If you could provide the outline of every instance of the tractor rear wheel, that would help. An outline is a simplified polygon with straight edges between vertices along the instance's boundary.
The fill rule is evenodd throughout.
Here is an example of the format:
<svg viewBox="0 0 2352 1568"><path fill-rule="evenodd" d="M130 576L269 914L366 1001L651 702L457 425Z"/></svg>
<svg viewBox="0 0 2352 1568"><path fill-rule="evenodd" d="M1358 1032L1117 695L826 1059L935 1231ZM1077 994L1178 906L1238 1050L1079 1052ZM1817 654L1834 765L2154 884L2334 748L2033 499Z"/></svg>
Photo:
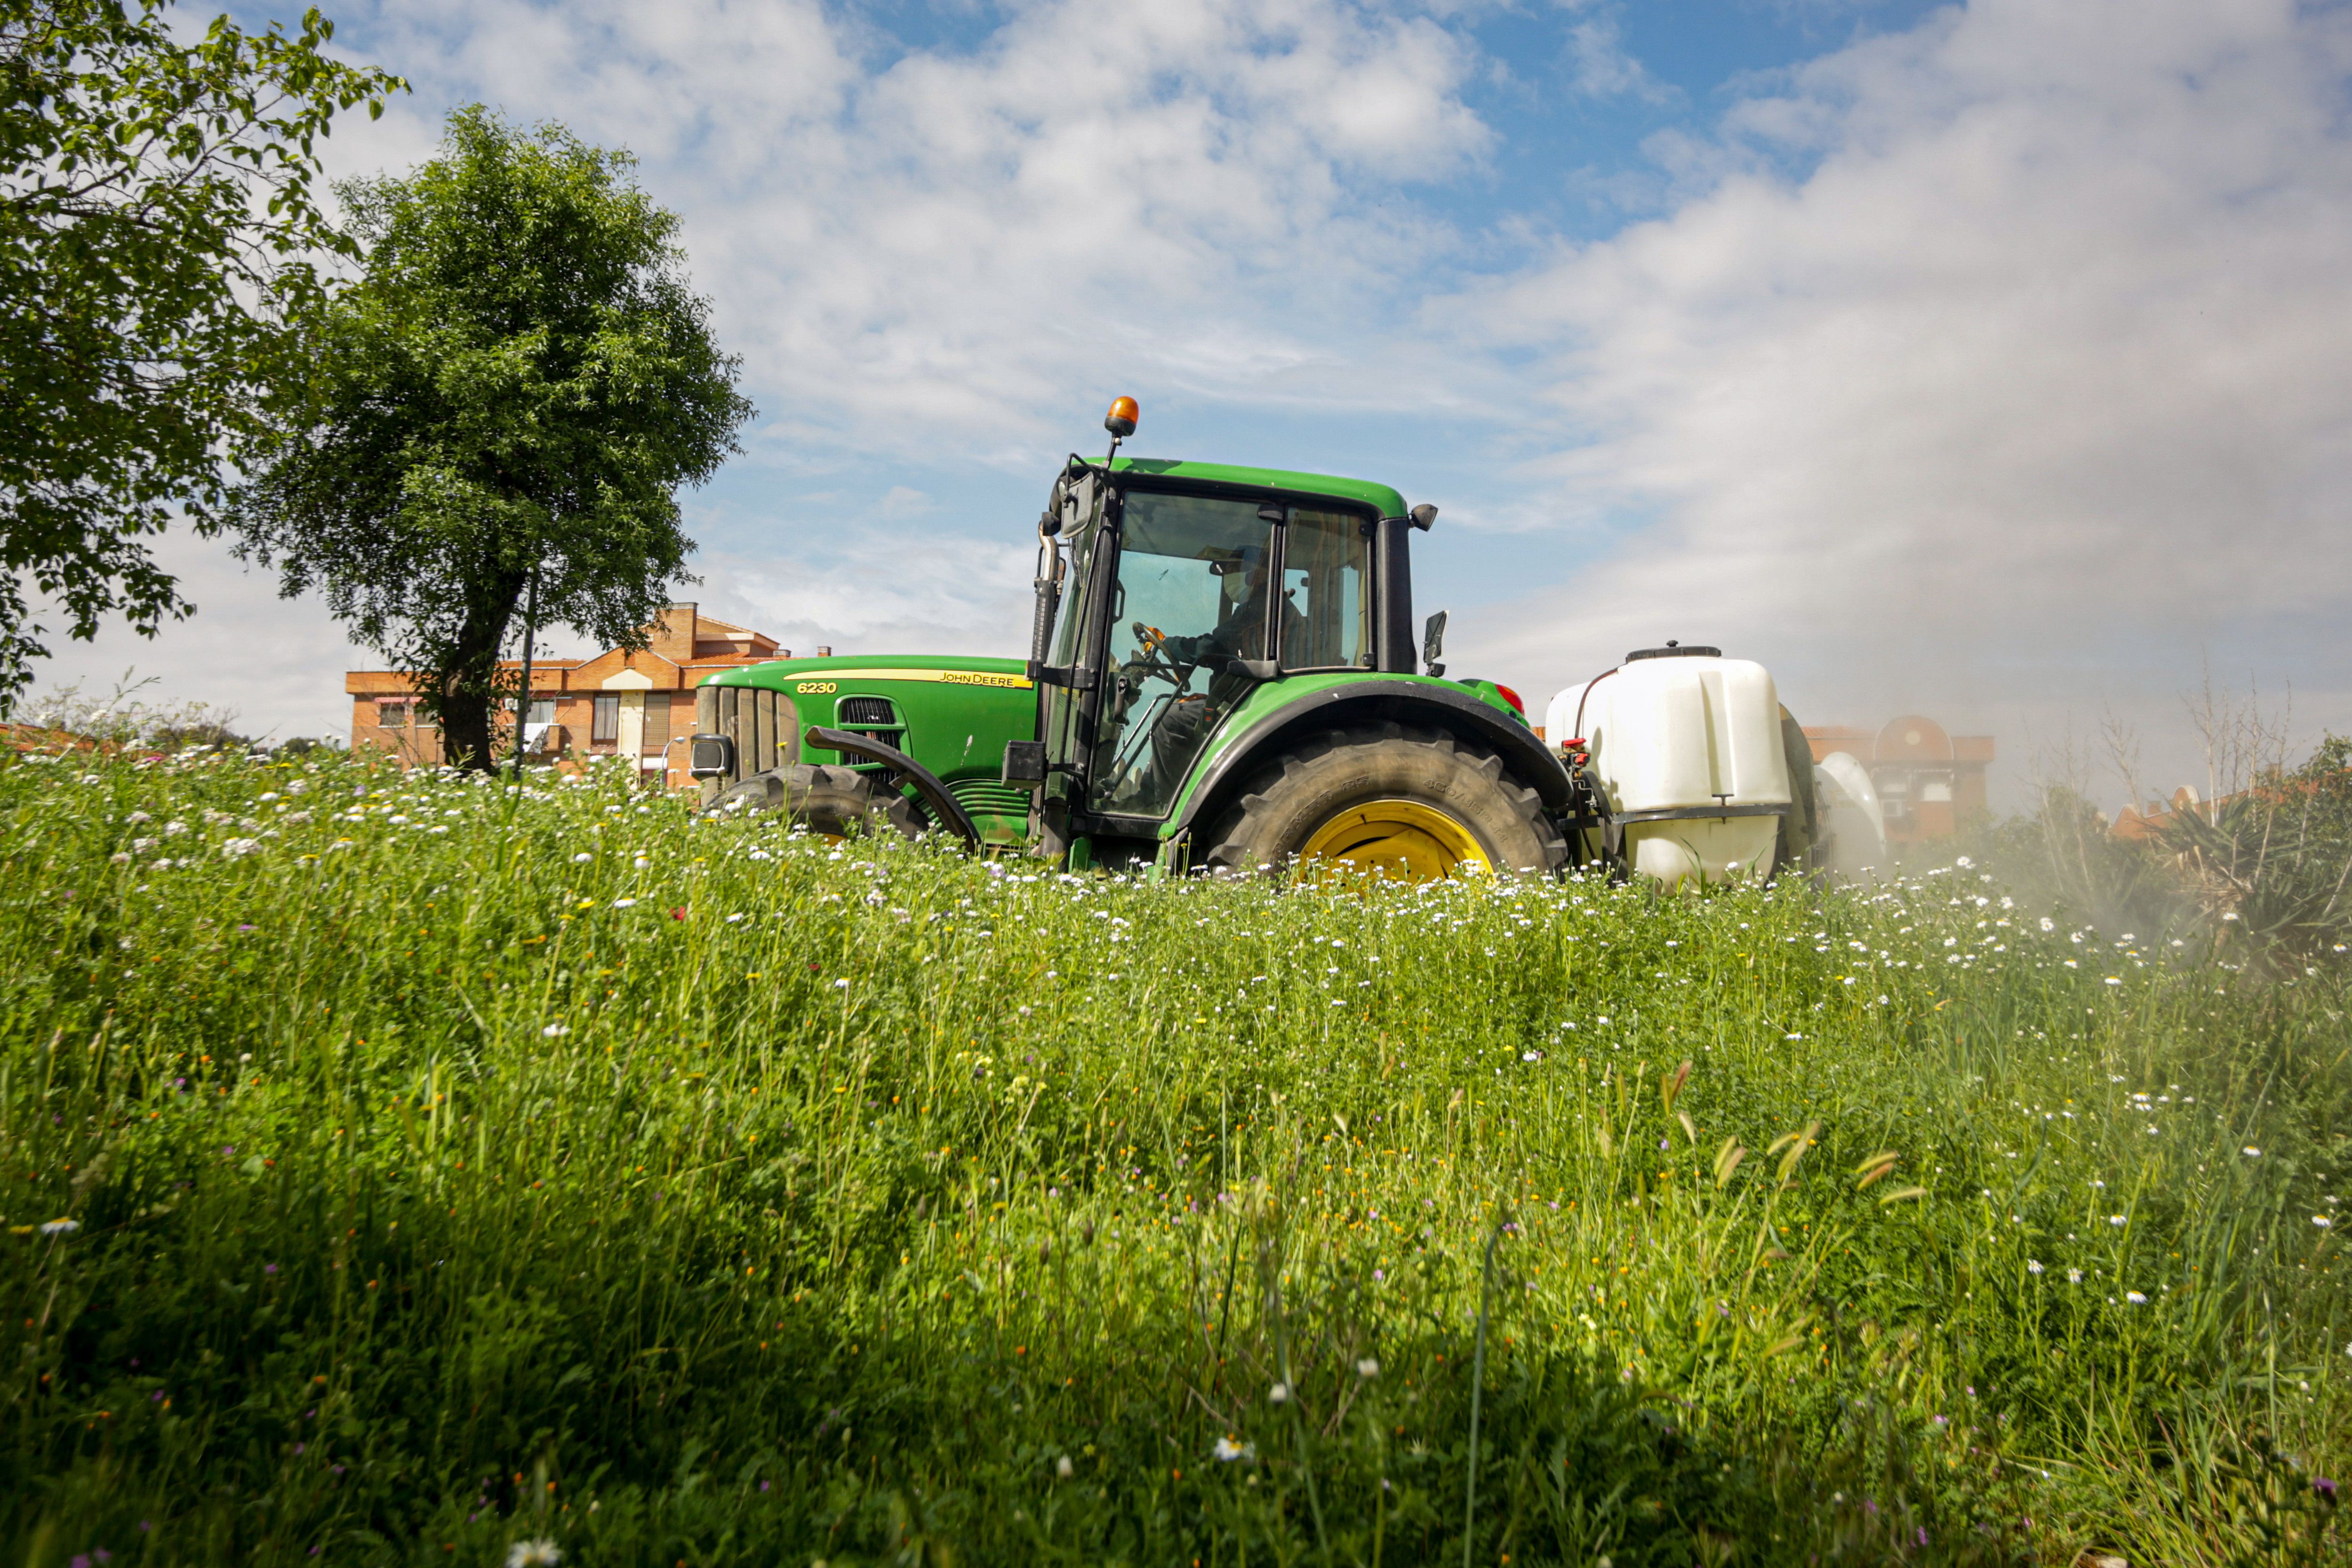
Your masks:
<svg viewBox="0 0 2352 1568"><path fill-rule="evenodd" d="M1508 774L1498 756L1442 732L1413 732L1391 722L1375 729L1332 731L1289 752L1254 779L1213 830L1200 864L1222 878L1277 872L1297 862L1323 861L1408 881L1427 881L1466 871L1555 873L1567 862L1568 844L1542 811L1538 795Z"/></svg>
<svg viewBox="0 0 2352 1568"><path fill-rule="evenodd" d="M707 809L710 812L784 811L795 824L825 837L844 837L855 831L871 834L892 831L910 838L921 836L930 826L927 818L905 795L878 788L871 776L847 765L792 764L747 777L723 790Z"/></svg>

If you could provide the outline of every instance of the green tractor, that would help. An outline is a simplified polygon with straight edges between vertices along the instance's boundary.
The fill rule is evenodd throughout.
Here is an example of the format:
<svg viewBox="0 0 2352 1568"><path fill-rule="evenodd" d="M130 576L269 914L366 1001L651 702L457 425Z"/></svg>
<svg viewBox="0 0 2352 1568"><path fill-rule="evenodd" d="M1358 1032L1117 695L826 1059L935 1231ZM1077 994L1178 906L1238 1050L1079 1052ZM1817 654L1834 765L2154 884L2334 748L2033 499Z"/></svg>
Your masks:
<svg viewBox="0 0 2352 1568"><path fill-rule="evenodd" d="M1517 694L1489 681L1443 679L1441 612L1417 640L1412 605L1410 542L1436 515L1381 484L1305 473L1118 456L1138 418L1132 399L1118 398L1105 424L1114 437L1105 460L1067 459L1042 514L1033 642L1028 660L900 656L781 660L713 675L700 688L692 767L709 810L778 810L820 832L951 833L976 848L1024 849L1067 866L1246 877L1321 860L1416 880L1470 871L1553 873L1591 816L1583 784L1531 729Z"/></svg>

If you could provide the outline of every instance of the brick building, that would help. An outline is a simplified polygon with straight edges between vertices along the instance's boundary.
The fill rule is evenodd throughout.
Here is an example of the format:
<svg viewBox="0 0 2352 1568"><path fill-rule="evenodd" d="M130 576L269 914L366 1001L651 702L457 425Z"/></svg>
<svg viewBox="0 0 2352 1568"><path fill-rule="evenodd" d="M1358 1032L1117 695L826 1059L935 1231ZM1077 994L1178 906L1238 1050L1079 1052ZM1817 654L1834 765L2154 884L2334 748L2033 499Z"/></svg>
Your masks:
<svg viewBox="0 0 2352 1568"><path fill-rule="evenodd" d="M1847 752L1868 772L1880 801L1890 846L1950 837L1961 825L1987 812L1985 773L1996 752L1992 736L1951 736L1932 720L1910 714L1895 719L1876 731L1839 726L1804 728L1816 763L1837 752Z"/></svg>
<svg viewBox="0 0 2352 1568"><path fill-rule="evenodd" d="M701 616L694 604L672 605L649 630L645 650L609 649L590 658L533 658L525 738L535 753L635 756L643 772L662 773L673 787L687 784L685 742L695 731L695 687L712 671L792 656L763 634ZM438 727L418 721L413 678L403 671L349 671L345 687L353 702L352 745L394 752L407 761L433 764L444 761ZM508 660L501 667L520 675L520 660Z"/></svg>

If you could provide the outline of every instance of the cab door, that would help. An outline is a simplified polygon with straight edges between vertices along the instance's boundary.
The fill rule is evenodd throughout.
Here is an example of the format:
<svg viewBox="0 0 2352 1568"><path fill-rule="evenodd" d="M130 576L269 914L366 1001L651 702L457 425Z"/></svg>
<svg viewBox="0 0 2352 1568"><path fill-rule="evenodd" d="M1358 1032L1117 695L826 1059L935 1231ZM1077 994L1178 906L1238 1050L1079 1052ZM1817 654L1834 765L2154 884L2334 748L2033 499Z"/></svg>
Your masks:
<svg viewBox="0 0 2352 1568"><path fill-rule="evenodd" d="M1037 735L1045 749L1045 777L1037 797L1037 852L1050 858L1066 853L1071 837L1070 814L1085 799L1085 772L1093 751L1102 658L1103 610L1116 565L1117 491L1098 471L1072 471L1057 483L1048 507L1059 525L1044 566L1056 580L1050 589L1041 588L1041 616L1051 618L1044 631L1050 651L1032 672L1037 690Z"/></svg>
<svg viewBox="0 0 2352 1568"><path fill-rule="evenodd" d="M1085 770L1087 809L1113 830L1150 837L1171 810L1202 749L1234 706L1259 682L1276 675L1275 652L1284 621L1297 618L1281 593L1278 560L1285 507L1260 498L1131 489L1122 498L1116 530L1117 570L1105 573L1104 658L1090 755Z"/></svg>

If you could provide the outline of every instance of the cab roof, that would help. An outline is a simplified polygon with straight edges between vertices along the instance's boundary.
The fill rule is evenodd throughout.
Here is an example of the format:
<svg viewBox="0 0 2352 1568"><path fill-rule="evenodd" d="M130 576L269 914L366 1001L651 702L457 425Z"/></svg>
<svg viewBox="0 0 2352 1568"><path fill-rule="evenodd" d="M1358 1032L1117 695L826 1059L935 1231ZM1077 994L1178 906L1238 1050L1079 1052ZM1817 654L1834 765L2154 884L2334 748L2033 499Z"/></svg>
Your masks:
<svg viewBox="0 0 2352 1568"><path fill-rule="evenodd" d="M1355 479L1295 471L1185 460L1118 457L1110 463L1114 472L1186 481L1302 493L1341 500L1373 509L1381 517L1401 517L1407 511L1403 497L1391 487Z"/></svg>

